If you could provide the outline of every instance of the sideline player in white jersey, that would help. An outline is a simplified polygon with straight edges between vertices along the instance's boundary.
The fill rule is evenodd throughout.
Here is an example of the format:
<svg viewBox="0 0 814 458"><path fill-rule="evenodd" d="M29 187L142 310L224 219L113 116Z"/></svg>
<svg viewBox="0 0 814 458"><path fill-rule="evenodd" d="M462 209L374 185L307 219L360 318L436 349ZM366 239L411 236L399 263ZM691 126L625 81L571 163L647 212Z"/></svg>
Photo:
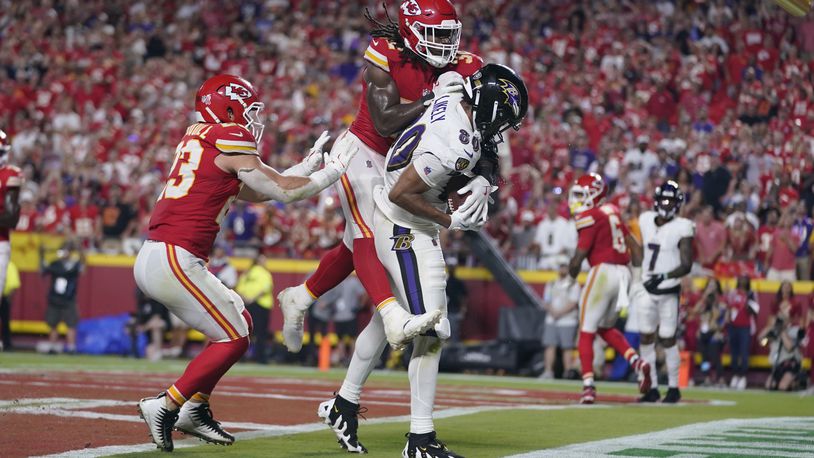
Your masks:
<svg viewBox="0 0 814 458"><path fill-rule="evenodd" d="M631 293L633 306L637 310L641 340L640 349L641 357L650 364L652 388L640 398L639 402L656 402L660 399L656 371L656 353L655 349L656 331L664 348L665 358L668 375L668 390L662 402L675 403L681 399L678 383L680 358L676 340L681 277L689 274L693 261L693 240L695 233L695 224L691 220L676 216L684 199L682 192L675 181L667 181L655 190L655 210L642 213L639 218L643 246L642 281L634 283Z"/></svg>
<svg viewBox="0 0 814 458"><path fill-rule="evenodd" d="M443 317L433 331L415 338L408 370L411 388L411 423L407 443L401 455L405 458L458 457L437 439L432 416L442 341L450 337L450 327L447 319L445 263L439 240L439 227L455 230L478 230L486 221L486 211L474 220L459 208L448 214L448 194L455 191L456 182L465 183L468 179L459 180L454 177L474 177L475 165L481 154L481 140L495 137L508 128L518 128L527 110L528 99L525 85L513 70L500 65L488 64L466 81L464 95L450 94L437 97L421 117L404 131L388 152L385 163L384 185L374 188L375 209L373 229L377 254L387 271L399 303L408 305L412 314L421 314L440 309ZM460 76L444 74L438 80Z"/></svg>

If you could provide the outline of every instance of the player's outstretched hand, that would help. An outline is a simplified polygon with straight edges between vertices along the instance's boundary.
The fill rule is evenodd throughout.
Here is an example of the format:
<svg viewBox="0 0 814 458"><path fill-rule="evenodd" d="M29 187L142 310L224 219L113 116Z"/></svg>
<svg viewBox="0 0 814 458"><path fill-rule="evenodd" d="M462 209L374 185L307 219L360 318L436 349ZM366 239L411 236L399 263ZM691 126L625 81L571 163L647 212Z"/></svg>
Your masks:
<svg viewBox="0 0 814 458"><path fill-rule="evenodd" d="M476 221L471 221L470 215L462 213L459 209L450 214L451 222L448 228L450 230L477 231L483 226L483 223Z"/></svg>
<svg viewBox="0 0 814 458"><path fill-rule="evenodd" d="M349 136L343 136L332 149L330 153L326 154L325 163L325 168L330 168L338 171L340 175L345 173L352 159L358 151L358 147L355 142L352 141Z"/></svg>
<svg viewBox="0 0 814 458"><path fill-rule="evenodd" d="M458 209L464 214L469 216L469 219L472 224L478 224L482 225L486 223L488 216L488 205L494 202L490 195L499 188L497 186L493 186L483 176L477 176L456 192L461 195L471 192L471 195L467 197Z"/></svg>
<svg viewBox="0 0 814 458"><path fill-rule="evenodd" d="M422 99L424 105L429 106L432 102L433 99L446 94L462 94L464 90L464 78L458 73L454 71L448 71L439 76L434 86L433 91L425 95Z"/></svg>
<svg viewBox="0 0 814 458"><path fill-rule="evenodd" d="M309 154L306 156L305 161L309 174L314 172L320 169L323 163L324 156L323 149L324 145L330 140L330 135L326 129L315 142L311 148Z"/></svg>

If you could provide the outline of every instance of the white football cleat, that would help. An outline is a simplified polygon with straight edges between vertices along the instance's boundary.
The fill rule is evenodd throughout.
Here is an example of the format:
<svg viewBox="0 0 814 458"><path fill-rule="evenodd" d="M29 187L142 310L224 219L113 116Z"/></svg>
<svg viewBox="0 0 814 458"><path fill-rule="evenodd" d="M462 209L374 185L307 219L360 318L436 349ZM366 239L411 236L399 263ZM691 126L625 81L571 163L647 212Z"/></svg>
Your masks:
<svg viewBox="0 0 814 458"><path fill-rule="evenodd" d="M152 441L156 444L159 449L168 452L172 452L174 448L172 437L172 432L179 415L178 410L170 410L165 407L165 398L166 394L163 393L155 397L144 398L139 401L138 406L139 415L147 424Z"/></svg>
<svg viewBox="0 0 814 458"><path fill-rule="evenodd" d="M305 314L309 307L315 300L306 289L304 285L284 289L277 297L284 319L283 330L284 344L290 352L296 353L300 351L302 347L304 330L303 326Z"/></svg>
<svg viewBox="0 0 814 458"><path fill-rule="evenodd" d="M380 312L382 317L386 336L388 343L395 349L401 349L415 337L433 328L442 319L442 311L436 310L418 315L413 315L404 310L397 302L393 301L385 306Z"/></svg>
<svg viewBox="0 0 814 458"><path fill-rule="evenodd" d="M175 429L183 433L196 437L209 443L221 445L232 445L235 440L234 436L223 430L219 423L213 417L208 403L198 403L186 402L181 408L175 425Z"/></svg>

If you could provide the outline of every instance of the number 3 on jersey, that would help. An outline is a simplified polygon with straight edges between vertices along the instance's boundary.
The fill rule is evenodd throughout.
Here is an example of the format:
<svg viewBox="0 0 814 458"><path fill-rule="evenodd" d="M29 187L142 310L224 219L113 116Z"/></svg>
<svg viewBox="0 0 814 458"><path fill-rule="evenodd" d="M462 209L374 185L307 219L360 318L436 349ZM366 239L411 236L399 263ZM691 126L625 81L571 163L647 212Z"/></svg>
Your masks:
<svg viewBox="0 0 814 458"><path fill-rule="evenodd" d="M165 187L158 200L165 198L172 199L179 199L187 195L195 180L195 173L200 165L203 149L198 139L191 139L179 144L176 151L176 156L172 166L171 171Z"/></svg>

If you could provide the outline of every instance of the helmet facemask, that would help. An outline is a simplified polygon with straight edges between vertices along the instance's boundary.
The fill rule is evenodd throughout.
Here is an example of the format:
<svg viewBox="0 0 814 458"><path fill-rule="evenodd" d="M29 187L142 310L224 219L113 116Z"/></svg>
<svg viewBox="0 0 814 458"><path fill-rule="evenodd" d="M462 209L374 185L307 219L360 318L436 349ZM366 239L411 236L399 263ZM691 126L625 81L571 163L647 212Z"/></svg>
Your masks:
<svg viewBox="0 0 814 458"><path fill-rule="evenodd" d="M246 121L245 128L251 132L254 137L256 142L259 143L263 134L265 126L262 120L261 114L264 108L264 104L260 102L254 102L243 110L243 117Z"/></svg>
<svg viewBox="0 0 814 458"><path fill-rule="evenodd" d="M656 201L655 206L657 214L662 218L667 220L672 219L676 215L679 208L678 201L676 198L668 197L662 197Z"/></svg>
<svg viewBox="0 0 814 458"><path fill-rule="evenodd" d="M450 64L456 57L460 42L461 30L461 25L460 21L454 20L445 20L437 25L429 25L418 22L413 22L409 25L409 29L415 36L417 43L414 48L410 46L409 40L405 39L405 45L428 62L432 66L438 68L442 68Z"/></svg>
<svg viewBox="0 0 814 458"><path fill-rule="evenodd" d="M583 186L574 186L569 190L568 201L570 211L572 215L577 215L592 208L593 205L588 192Z"/></svg>

